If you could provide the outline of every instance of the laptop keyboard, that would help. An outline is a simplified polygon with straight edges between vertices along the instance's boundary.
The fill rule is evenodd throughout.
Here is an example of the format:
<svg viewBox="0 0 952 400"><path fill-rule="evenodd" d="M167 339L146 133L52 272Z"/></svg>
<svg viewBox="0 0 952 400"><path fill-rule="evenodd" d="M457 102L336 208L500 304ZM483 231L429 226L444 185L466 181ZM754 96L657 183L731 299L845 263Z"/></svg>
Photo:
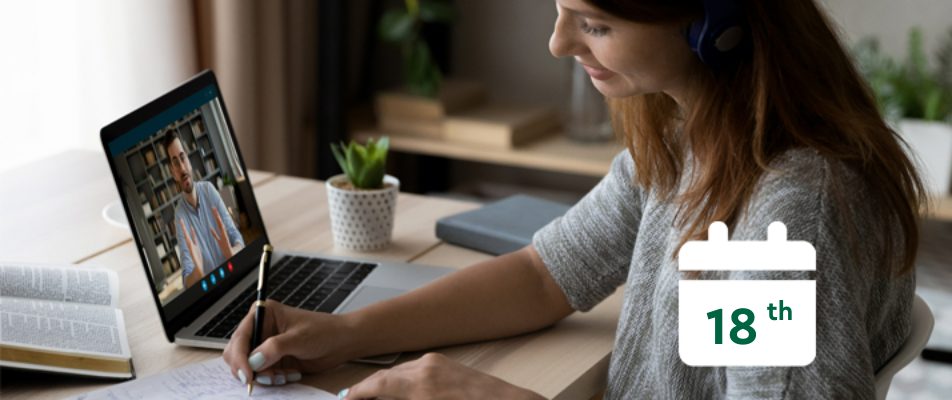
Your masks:
<svg viewBox="0 0 952 400"><path fill-rule="evenodd" d="M272 265L268 288L269 298L290 306L312 311L329 313L335 310L377 265L297 256L284 256ZM232 301L220 312L201 328L195 335L216 338L229 338L247 313L256 298L256 285L251 285Z"/></svg>

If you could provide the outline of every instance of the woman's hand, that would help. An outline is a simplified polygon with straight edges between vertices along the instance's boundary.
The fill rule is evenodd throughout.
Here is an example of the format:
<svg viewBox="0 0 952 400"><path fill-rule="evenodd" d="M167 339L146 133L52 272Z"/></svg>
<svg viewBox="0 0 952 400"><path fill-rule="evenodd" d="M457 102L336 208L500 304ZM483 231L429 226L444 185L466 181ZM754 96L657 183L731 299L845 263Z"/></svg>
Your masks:
<svg viewBox="0 0 952 400"><path fill-rule="evenodd" d="M308 311L287 306L268 299L266 306L263 337L267 338L255 350L249 349L254 320L254 306L241 322L232 336L224 351L223 358L230 367L234 376L245 385L253 370L257 372L256 382L266 385L297 381L301 378L300 372L319 372L346 362L349 356L340 351L345 348L343 341L351 336L342 316Z"/></svg>
<svg viewBox="0 0 952 400"><path fill-rule="evenodd" d="M395 399L422 399L441 398L464 399L543 399L543 397L531 391L517 387L499 379L464 366L442 355L435 353L428 353L419 359L399 365L391 369L378 371L361 382L341 392L338 396L348 400L380 398Z"/></svg>

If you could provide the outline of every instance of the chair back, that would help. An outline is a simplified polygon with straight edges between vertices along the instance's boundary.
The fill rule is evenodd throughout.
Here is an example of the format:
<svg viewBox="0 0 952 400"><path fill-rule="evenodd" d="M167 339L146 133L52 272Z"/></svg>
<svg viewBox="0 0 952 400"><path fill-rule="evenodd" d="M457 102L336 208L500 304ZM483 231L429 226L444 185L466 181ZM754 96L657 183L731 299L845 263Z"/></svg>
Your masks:
<svg viewBox="0 0 952 400"><path fill-rule="evenodd" d="M910 335L896 353L875 375L876 398L880 400L885 399L893 377L913 360L918 357L926 345L934 327L934 320L933 315L927 304L917 295L915 295L912 311L911 330Z"/></svg>

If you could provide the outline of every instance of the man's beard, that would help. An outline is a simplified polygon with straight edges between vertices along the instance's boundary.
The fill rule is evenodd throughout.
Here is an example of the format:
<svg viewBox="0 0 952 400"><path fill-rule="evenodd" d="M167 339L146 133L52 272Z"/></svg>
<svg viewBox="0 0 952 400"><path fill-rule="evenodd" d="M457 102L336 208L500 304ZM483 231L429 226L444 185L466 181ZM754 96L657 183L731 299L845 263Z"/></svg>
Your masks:
<svg viewBox="0 0 952 400"><path fill-rule="evenodd" d="M188 185L185 181L179 182L178 187L179 185L180 190L185 193L190 195L194 189L194 182L189 179Z"/></svg>

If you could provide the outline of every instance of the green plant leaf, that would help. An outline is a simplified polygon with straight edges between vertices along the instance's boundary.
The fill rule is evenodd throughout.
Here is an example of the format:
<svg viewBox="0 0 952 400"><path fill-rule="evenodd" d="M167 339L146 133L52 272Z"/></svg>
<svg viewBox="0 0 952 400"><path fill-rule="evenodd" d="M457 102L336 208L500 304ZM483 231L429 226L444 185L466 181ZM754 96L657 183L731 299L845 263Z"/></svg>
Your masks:
<svg viewBox="0 0 952 400"><path fill-rule="evenodd" d="M420 9L420 5L419 0L405 0L405 4L408 14L415 18L419 15Z"/></svg>
<svg viewBox="0 0 952 400"><path fill-rule="evenodd" d="M350 178L353 174L349 164L346 158L342 152L341 148L344 144L331 143L331 150L334 157L344 173Z"/></svg>
<svg viewBox="0 0 952 400"><path fill-rule="evenodd" d="M348 161L353 172L352 183L357 187L363 187L362 183L360 180L365 163L365 150L363 155L360 154L363 149L358 143L351 141L348 147Z"/></svg>
<svg viewBox="0 0 952 400"><path fill-rule="evenodd" d="M923 49L923 42L921 30L917 27L913 27L909 33L906 66L907 71L911 77L916 78L924 77L928 75L927 66L927 59Z"/></svg>
<svg viewBox="0 0 952 400"><path fill-rule="evenodd" d="M382 188L385 166L385 164L380 158L374 159L367 165L363 178L368 188L375 188L377 189Z"/></svg>
<svg viewBox="0 0 952 400"><path fill-rule="evenodd" d="M918 27L909 31L907 53L903 62L898 63L879 53L878 40L866 38L861 40L852 49L859 70L866 79L885 117L895 121L901 118L918 118L930 120L952 120L952 28L936 54L936 70L930 70L924 48L922 34Z"/></svg>
<svg viewBox="0 0 952 400"><path fill-rule="evenodd" d="M369 138L365 146L369 158L373 158L375 153L377 144L375 140L373 138Z"/></svg>
<svg viewBox="0 0 952 400"><path fill-rule="evenodd" d="M426 65L430 60L428 49L422 40L417 40L408 44L408 53L406 59L406 65L405 72L407 84L412 88L416 87L423 78L425 74Z"/></svg>
<svg viewBox="0 0 952 400"><path fill-rule="evenodd" d="M410 40L416 35L414 31L414 17L400 10L388 10L381 18L378 29L380 37L385 40L393 42L400 42Z"/></svg>
<svg viewBox="0 0 952 400"><path fill-rule="evenodd" d="M352 146L358 158L362 160L366 160L368 159L368 155L367 148L356 143L352 143Z"/></svg>
<svg viewBox="0 0 952 400"><path fill-rule="evenodd" d="M939 87L933 86L923 99L922 112L922 118L929 121L938 121L945 117L942 113L942 91Z"/></svg>
<svg viewBox="0 0 952 400"><path fill-rule="evenodd" d="M945 110L940 112L944 113L947 120L952 120L952 28L951 26L940 43L936 53L936 61L937 61L935 74L936 80L942 89L945 101Z"/></svg>
<svg viewBox="0 0 952 400"><path fill-rule="evenodd" d="M425 0L420 3L420 19L425 22L446 23L452 22L456 17L455 9L449 4L443 1Z"/></svg>
<svg viewBox="0 0 952 400"><path fill-rule="evenodd" d="M387 153L389 149L389 139L386 135L379 140L377 144L377 154L376 158L381 158L385 163L386 159Z"/></svg>
<svg viewBox="0 0 952 400"><path fill-rule="evenodd" d="M369 139L366 145L361 145L352 140L349 144L331 144L332 153L354 187L364 189L374 189L382 187L386 164L386 156L390 141L385 137L377 141Z"/></svg>
<svg viewBox="0 0 952 400"><path fill-rule="evenodd" d="M435 97L440 85L442 76L438 68L433 61L428 47L424 41L417 41L409 46L405 72L405 76L407 85L411 93L422 96L431 97Z"/></svg>

